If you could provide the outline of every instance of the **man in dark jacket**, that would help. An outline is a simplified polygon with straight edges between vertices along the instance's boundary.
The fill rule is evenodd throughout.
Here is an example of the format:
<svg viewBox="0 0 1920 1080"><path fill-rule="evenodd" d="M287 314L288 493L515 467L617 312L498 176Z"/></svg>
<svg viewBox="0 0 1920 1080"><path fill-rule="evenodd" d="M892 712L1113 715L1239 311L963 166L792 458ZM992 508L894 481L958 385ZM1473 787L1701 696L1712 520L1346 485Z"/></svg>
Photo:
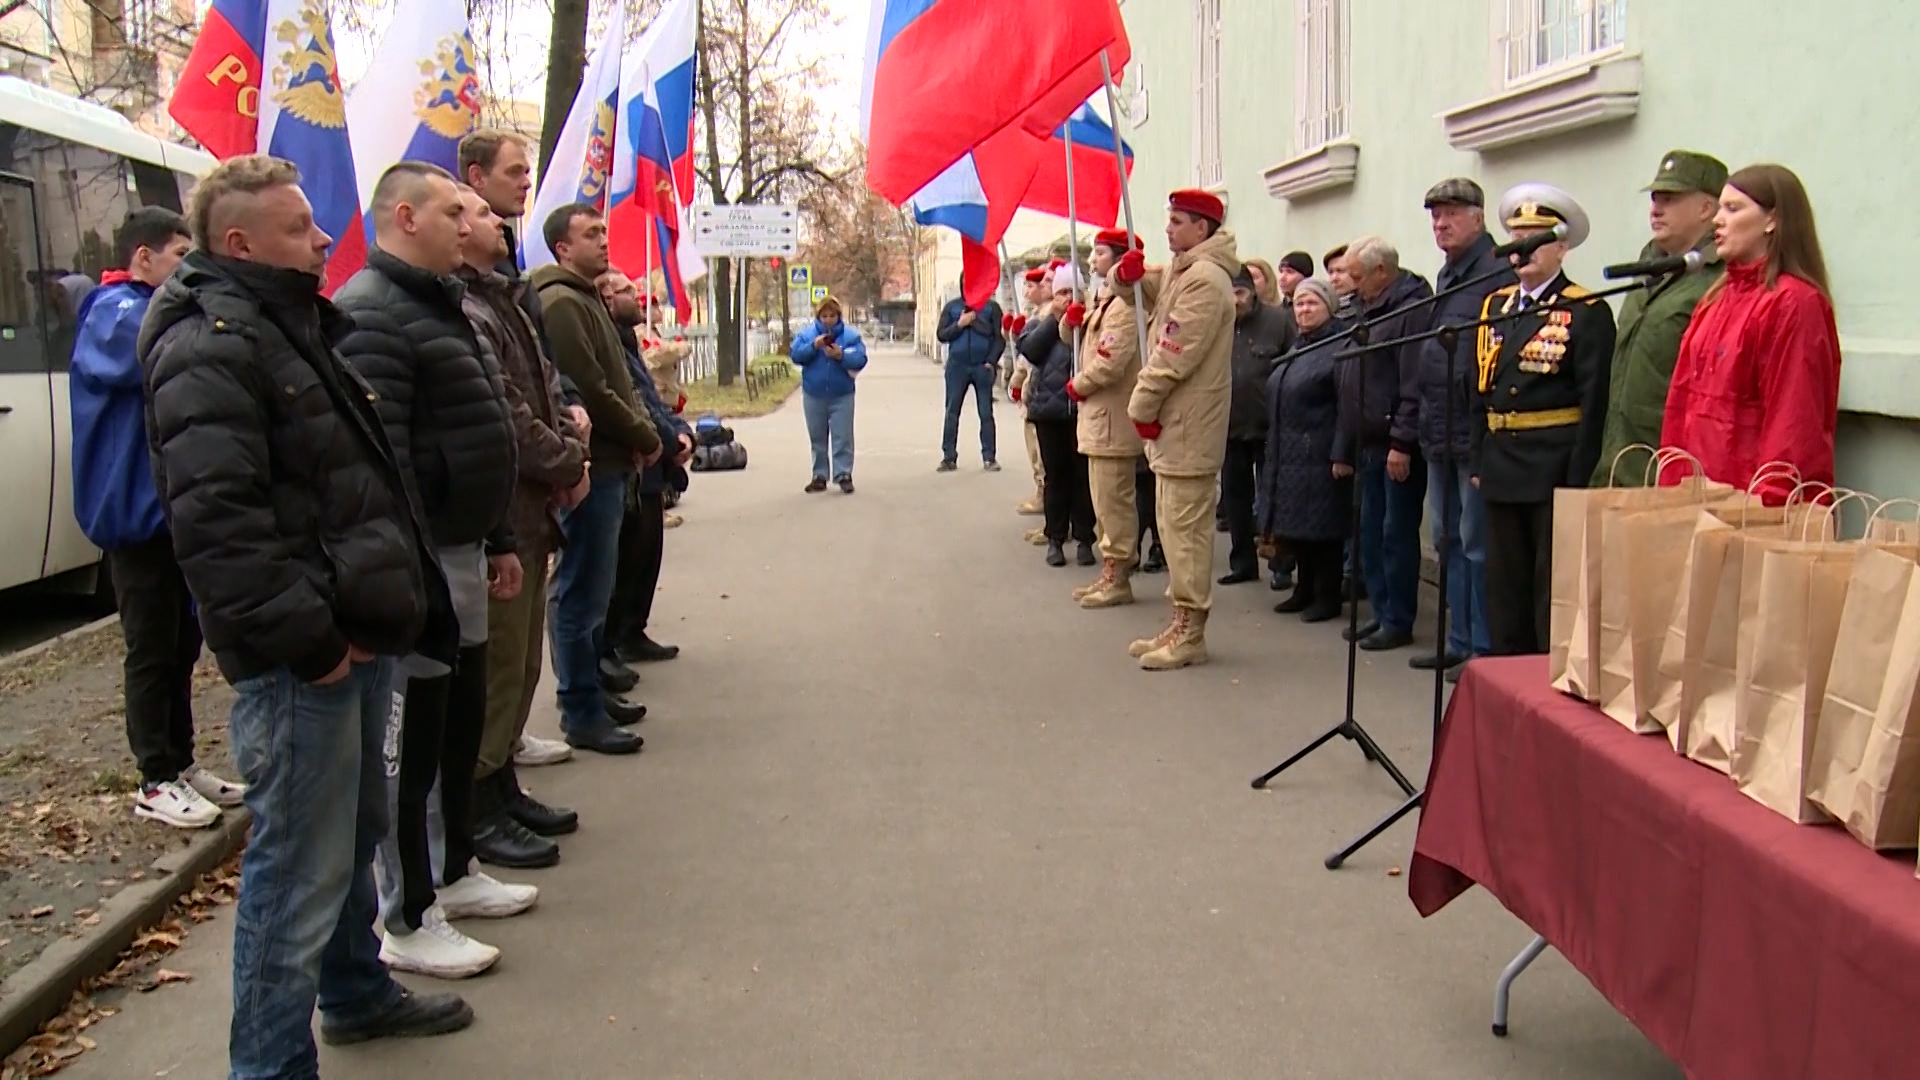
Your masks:
<svg viewBox="0 0 1920 1080"><path fill-rule="evenodd" d="M998 471L992 393L1005 347L1001 309L996 301L990 299L982 309L974 310L961 297L945 305L936 332L937 340L948 347L945 368L945 415L941 461L937 471L950 472L956 470L960 413L969 387L973 390L979 418L982 461L987 471Z"/></svg>
<svg viewBox="0 0 1920 1080"><path fill-rule="evenodd" d="M474 784L474 852L481 861L509 867L545 867L557 863L560 849L550 837L574 831L579 818L572 810L546 806L523 791L517 782L515 748L527 721L543 663L548 561L560 542L560 526L552 508L575 506L588 490L586 441L562 407L557 375L540 346L536 329L518 299L515 283L493 269L506 242L503 224L479 195L468 188L461 193L470 226L459 275L467 288L461 304L483 346L498 363L517 445L518 470L508 518L523 578L518 595L488 599L487 701Z"/></svg>
<svg viewBox="0 0 1920 1080"><path fill-rule="evenodd" d="M385 170L374 190L370 212L375 235L365 266L336 293L335 304L354 324L338 349L372 387L385 433L426 521L460 623L460 649L452 673L408 660L402 717L386 740L394 822L379 863L385 939L381 956L394 968L440 977L466 977L491 966L499 952L452 929L436 900L436 878L451 891L470 873L472 784L486 708L487 595L509 598L520 590L522 573L505 520L517 469L512 427L497 366L482 352L479 340L461 305L465 287L454 277L470 227L454 179L437 165L404 161ZM438 780L445 828L444 865L437 876L430 855L427 801ZM460 890L493 896L508 887L480 876Z"/></svg>
<svg viewBox="0 0 1920 1080"><path fill-rule="evenodd" d="M1377 652L1411 645L1418 601L1421 527L1427 472L1416 437L1419 349L1417 344L1369 352L1344 362L1340 384L1339 425L1334 453L1335 468L1358 473L1361 490L1361 526L1358 561L1375 619L1361 627L1360 647ZM1351 243L1343 258L1345 272L1353 279L1364 320L1370 324L1369 341L1382 342L1427 330L1432 289L1423 277L1401 268L1397 250L1377 236L1366 236Z"/></svg>
<svg viewBox="0 0 1920 1080"><path fill-rule="evenodd" d="M565 548L553 578L550 635L563 730L570 746L605 754L632 754L642 749L642 738L618 725L643 719L645 706L607 695L601 683L600 660L605 653L605 624L617 568L619 534L629 481L634 473L660 459L662 438L636 399L620 335L600 297L596 282L609 266L606 223L599 210L578 202L554 210L542 227L546 241L558 262L533 271L555 366L578 387L590 419L591 486L584 500L562 516Z"/></svg>
<svg viewBox="0 0 1920 1080"><path fill-rule="evenodd" d="M457 995L415 995L395 983L378 957L373 852L387 830L381 746L393 700L396 658L417 653L451 664L458 630L426 533L372 404L373 391L333 350L350 325L319 295L330 237L316 226L293 164L261 154L228 159L199 182L188 215L198 248L155 296L139 336L155 479L208 645L237 693L229 728L254 823L236 908L230 1065L234 1075L293 1078L318 1075L310 1018L319 999L322 1037L333 1043L450 1032L471 1024L472 1011Z"/></svg>
<svg viewBox="0 0 1920 1080"><path fill-rule="evenodd" d="M658 662L677 658L680 648L656 643L647 632L664 553L665 497L671 468L684 468L691 459L694 445L693 430L662 400L643 356L636 330L644 318L636 284L622 272L610 269L597 283L604 301L620 332L637 399L672 450L638 472L622 520L615 582L609 605L602 660L603 670L632 676L625 663Z"/></svg>
<svg viewBox="0 0 1920 1080"><path fill-rule="evenodd" d="M100 286L81 302L70 371L73 507L82 531L103 553L102 573L110 573L126 649L123 680L127 736L142 777L134 798L134 814L184 829L214 825L223 806L240 806L245 790L195 765L192 675L201 652L201 634L187 584L180 571L154 482L145 426L145 400L136 339L151 298L191 248L187 223L179 214L162 207L143 207L128 215L117 237L121 269L104 272Z"/></svg>
<svg viewBox="0 0 1920 1080"><path fill-rule="evenodd" d="M1475 354L1477 330L1459 332L1450 349L1437 339L1419 344L1417 441L1429 468L1429 520L1438 558L1446 560L1449 629L1441 662L1451 678L1466 659L1490 650L1485 597L1485 509L1478 490L1470 482L1470 415L1477 370ZM1434 185L1424 197L1435 241L1446 259L1438 275L1438 291L1445 295L1433 305L1432 326L1467 326L1478 319L1486 296L1515 281L1510 262L1493 256L1494 242L1484 223L1484 190L1470 178L1451 178ZM1424 652L1409 661L1416 670L1432 670L1436 655Z"/></svg>
<svg viewBox="0 0 1920 1080"><path fill-rule="evenodd" d="M1258 580L1260 575L1254 523L1258 463L1264 460L1268 421L1267 382L1279 357L1290 348L1295 329L1286 309L1261 302L1251 275L1243 265L1233 280L1236 315L1232 359L1232 385L1226 451L1221 479L1221 501L1231 540L1229 572L1218 580L1223 586Z"/></svg>

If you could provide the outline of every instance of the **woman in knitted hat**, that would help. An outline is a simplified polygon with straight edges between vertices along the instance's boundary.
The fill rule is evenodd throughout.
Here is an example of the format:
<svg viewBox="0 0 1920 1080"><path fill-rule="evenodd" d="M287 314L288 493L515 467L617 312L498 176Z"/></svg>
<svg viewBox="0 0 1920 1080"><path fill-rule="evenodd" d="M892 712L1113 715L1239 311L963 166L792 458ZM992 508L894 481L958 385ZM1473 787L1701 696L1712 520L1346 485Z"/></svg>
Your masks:
<svg viewBox="0 0 1920 1080"><path fill-rule="evenodd" d="M1035 372L1027 379L1023 397L1029 419L1035 425L1045 469L1044 514L1048 566L1060 567L1066 564L1064 546L1069 537L1078 542L1078 564L1094 566L1094 515L1088 484L1087 458L1078 451L1076 435L1076 405L1067 389L1075 373L1075 340L1086 319L1086 306L1074 299L1082 284L1077 269L1070 265L1059 268L1053 276L1053 298L1046 318L1028 329L1018 348Z"/></svg>
<svg viewBox="0 0 1920 1080"><path fill-rule="evenodd" d="M1347 327L1332 317L1338 302L1332 287L1322 279L1308 278L1297 283L1293 299L1299 335L1291 351L1268 380L1269 427L1257 520L1263 546L1273 553L1283 548L1296 558L1297 572L1295 591L1273 609L1280 614L1299 614L1305 622L1322 622L1336 618L1341 612L1342 548L1351 526L1351 481L1334 477L1332 458L1338 411L1337 363L1334 358Z"/></svg>

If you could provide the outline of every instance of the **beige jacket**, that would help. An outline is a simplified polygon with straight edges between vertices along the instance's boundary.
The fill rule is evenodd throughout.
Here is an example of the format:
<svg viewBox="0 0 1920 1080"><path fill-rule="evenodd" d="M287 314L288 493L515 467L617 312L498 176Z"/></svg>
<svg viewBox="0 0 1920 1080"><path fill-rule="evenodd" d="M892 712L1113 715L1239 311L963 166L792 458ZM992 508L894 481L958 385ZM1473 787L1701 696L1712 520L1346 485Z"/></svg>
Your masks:
<svg viewBox="0 0 1920 1080"><path fill-rule="evenodd" d="M1231 360L1235 312L1231 280L1239 265L1234 236L1224 228L1197 247L1179 255L1161 271L1149 329L1150 350L1128 405L1129 418L1138 423L1160 422L1162 435L1146 447L1153 472L1174 477L1197 477L1217 474L1223 466L1231 393Z"/></svg>
<svg viewBox="0 0 1920 1080"><path fill-rule="evenodd" d="M1112 292L1105 289L1094 303L1086 325L1080 371L1072 380L1073 391L1082 399L1078 412L1077 431L1079 452L1090 457L1136 458L1142 451L1142 442L1125 412L1140 371L1139 338L1131 286Z"/></svg>
<svg viewBox="0 0 1920 1080"><path fill-rule="evenodd" d="M1031 365L1016 350L1014 354L1014 366L1009 379L1009 390L1023 389L1032 372ZM1024 314L1030 323L1046 317L1046 305L1027 309Z"/></svg>
<svg viewBox="0 0 1920 1080"><path fill-rule="evenodd" d="M645 350L645 362L664 403L671 409L683 391L679 370L679 364L691 354L691 346L685 341L661 341L656 347Z"/></svg>

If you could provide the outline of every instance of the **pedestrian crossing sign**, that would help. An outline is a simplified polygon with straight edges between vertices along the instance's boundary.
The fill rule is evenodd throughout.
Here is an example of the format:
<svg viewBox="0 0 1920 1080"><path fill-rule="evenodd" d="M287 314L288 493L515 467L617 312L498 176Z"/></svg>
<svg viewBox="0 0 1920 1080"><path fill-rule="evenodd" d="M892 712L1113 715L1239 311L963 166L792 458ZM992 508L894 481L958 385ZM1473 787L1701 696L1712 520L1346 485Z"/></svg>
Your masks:
<svg viewBox="0 0 1920 1080"><path fill-rule="evenodd" d="M820 304L828 298L829 290L827 286L815 286L811 288L811 296L812 302L816 305Z"/></svg>
<svg viewBox="0 0 1920 1080"><path fill-rule="evenodd" d="M810 265L799 264L788 266L788 283L790 289L808 289L811 285Z"/></svg>

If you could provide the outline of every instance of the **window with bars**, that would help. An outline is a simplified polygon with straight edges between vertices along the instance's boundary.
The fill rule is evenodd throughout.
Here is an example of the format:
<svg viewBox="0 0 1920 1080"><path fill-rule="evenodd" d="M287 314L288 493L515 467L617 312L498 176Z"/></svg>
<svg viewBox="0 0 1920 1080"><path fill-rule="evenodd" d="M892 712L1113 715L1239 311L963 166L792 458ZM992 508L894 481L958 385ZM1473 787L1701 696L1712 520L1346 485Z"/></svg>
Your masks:
<svg viewBox="0 0 1920 1080"><path fill-rule="evenodd" d="M149 50L155 47L162 0L124 0L124 30L127 44L132 47Z"/></svg>
<svg viewBox="0 0 1920 1080"><path fill-rule="evenodd" d="M1506 10L1504 44L1506 80L1510 85L1525 82L1591 56L1621 47L1625 41L1628 0L1503 0Z"/></svg>
<svg viewBox="0 0 1920 1080"><path fill-rule="evenodd" d="M1221 83L1221 11L1225 0L1193 0L1194 20L1195 66L1193 122L1193 154L1196 184L1203 187L1217 186L1225 181L1221 149L1220 87Z"/></svg>
<svg viewBox="0 0 1920 1080"><path fill-rule="evenodd" d="M1297 0L1295 127L1295 149L1299 154L1311 151L1349 134L1349 0Z"/></svg>

